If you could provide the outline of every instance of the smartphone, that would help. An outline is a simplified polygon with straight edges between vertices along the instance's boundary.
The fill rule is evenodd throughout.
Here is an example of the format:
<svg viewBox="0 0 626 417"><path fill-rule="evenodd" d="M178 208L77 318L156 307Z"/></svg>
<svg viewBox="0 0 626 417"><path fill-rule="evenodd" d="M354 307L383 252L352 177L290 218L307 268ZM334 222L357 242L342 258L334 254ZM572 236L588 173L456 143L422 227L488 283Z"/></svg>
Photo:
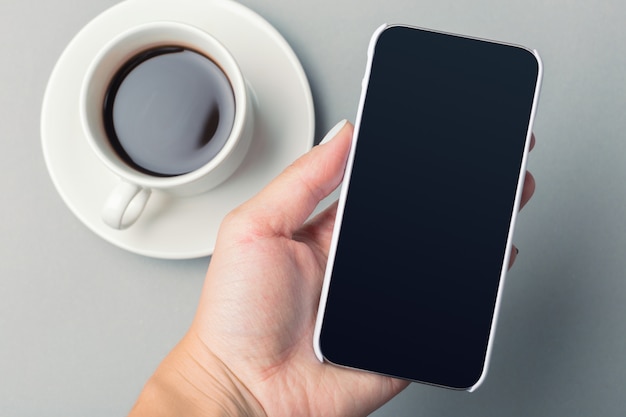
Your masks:
<svg viewBox="0 0 626 417"><path fill-rule="evenodd" d="M384 25L375 32L370 43L367 66L351 150L341 192L316 325L314 347L318 358L337 365L459 390L474 391L485 377L505 274L508 266L515 217L519 207L543 66L537 52L520 46L401 25Z"/></svg>

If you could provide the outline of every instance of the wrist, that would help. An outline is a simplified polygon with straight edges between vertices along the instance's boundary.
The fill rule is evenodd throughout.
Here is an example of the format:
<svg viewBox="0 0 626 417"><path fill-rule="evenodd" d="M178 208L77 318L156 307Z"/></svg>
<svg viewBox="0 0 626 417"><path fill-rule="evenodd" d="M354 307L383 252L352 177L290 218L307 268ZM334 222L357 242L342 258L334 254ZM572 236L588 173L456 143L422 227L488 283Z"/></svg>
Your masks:
<svg viewBox="0 0 626 417"><path fill-rule="evenodd" d="M178 417L212 416L219 417L267 417L257 400L221 360L214 355L208 348L188 334L167 356L147 383L128 417Z"/></svg>

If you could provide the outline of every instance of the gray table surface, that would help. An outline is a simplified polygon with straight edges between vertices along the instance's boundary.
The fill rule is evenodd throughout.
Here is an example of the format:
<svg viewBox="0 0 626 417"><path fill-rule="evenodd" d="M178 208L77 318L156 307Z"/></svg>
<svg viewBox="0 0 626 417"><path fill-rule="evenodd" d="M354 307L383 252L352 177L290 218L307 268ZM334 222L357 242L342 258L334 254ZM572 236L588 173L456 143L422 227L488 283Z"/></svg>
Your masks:
<svg viewBox="0 0 626 417"><path fill-rule="evenodd" d="M538 141L528 166L538 180L535 197L519 216L515 242L520 249L518 261L507 279L489 376L477 393L461 393L415 384L374 414L379 416L623 416L626 409L626 255L626 139L626 3L619 0L506 0L410 0L277 1L245 0L241 2L263 16L281 32L297 53L309 78L315 100L317 139L340 118L354 119L369 36L381 22L399 22L517 43L540 50L545 66L544 84L535 129ZM100 239L75 218L57 194L48 175L41 151L39 124L42 96L52 67L68 42L87 22L118 1L109 0L45 2L0 0L0 89L1 190L0 221L0 416L124 416L157 363L184 333L194 313L209 258L180 261L152 259L124 251Z"/></svg>

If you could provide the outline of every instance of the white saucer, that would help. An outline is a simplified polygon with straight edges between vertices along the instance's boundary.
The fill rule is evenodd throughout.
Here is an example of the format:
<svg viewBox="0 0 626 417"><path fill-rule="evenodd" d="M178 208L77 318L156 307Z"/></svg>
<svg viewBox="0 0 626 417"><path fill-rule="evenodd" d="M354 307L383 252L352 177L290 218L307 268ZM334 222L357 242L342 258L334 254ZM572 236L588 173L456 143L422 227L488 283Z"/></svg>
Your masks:
<svg viewBox="0 0 626 417"><path fill-rule="evenodd" d="M312 96L306 76L295 54L281 35L259 15L231 0L126 0L101 14L81 30L67 47L59 59L49 81L43 103L41 125L43 152L50 175L60 195L75 215L99 236L119 247L141 255L170 259L185 259L212 255L220 221L229 211L255 194L288 165L313 146L314 112ZM247 157L234 175L215 189L195 197L177 198L155 191L137 224L124 231L113 230L103 223L100 213L105 200L118 181L92 153L83 137L78 115L78 101L80 84L89 62L103 45L115 35L135 25L158 20L180 21L203 28L220 40L233 53L256 96L255 134Z"/></svg>

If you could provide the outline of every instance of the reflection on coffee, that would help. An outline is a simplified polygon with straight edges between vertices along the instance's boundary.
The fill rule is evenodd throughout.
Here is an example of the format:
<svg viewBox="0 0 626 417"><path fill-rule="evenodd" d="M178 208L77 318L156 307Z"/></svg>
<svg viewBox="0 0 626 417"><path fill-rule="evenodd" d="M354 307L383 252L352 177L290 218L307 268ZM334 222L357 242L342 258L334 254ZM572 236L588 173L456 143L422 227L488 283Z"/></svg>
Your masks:
<svg viewBox="0 0 626 417"><path fill-rule="evenodd" d="M155 176L176 176L196 170L216 156L225 144L231 132L235 115L235 103L233 91L228 79L217 64L205 56L189 49L173 46L168 46L148 50L129 60L114 77L109 87L104 105L104 119L106 131L112 145L121 158L136 169Z"/></svg>

